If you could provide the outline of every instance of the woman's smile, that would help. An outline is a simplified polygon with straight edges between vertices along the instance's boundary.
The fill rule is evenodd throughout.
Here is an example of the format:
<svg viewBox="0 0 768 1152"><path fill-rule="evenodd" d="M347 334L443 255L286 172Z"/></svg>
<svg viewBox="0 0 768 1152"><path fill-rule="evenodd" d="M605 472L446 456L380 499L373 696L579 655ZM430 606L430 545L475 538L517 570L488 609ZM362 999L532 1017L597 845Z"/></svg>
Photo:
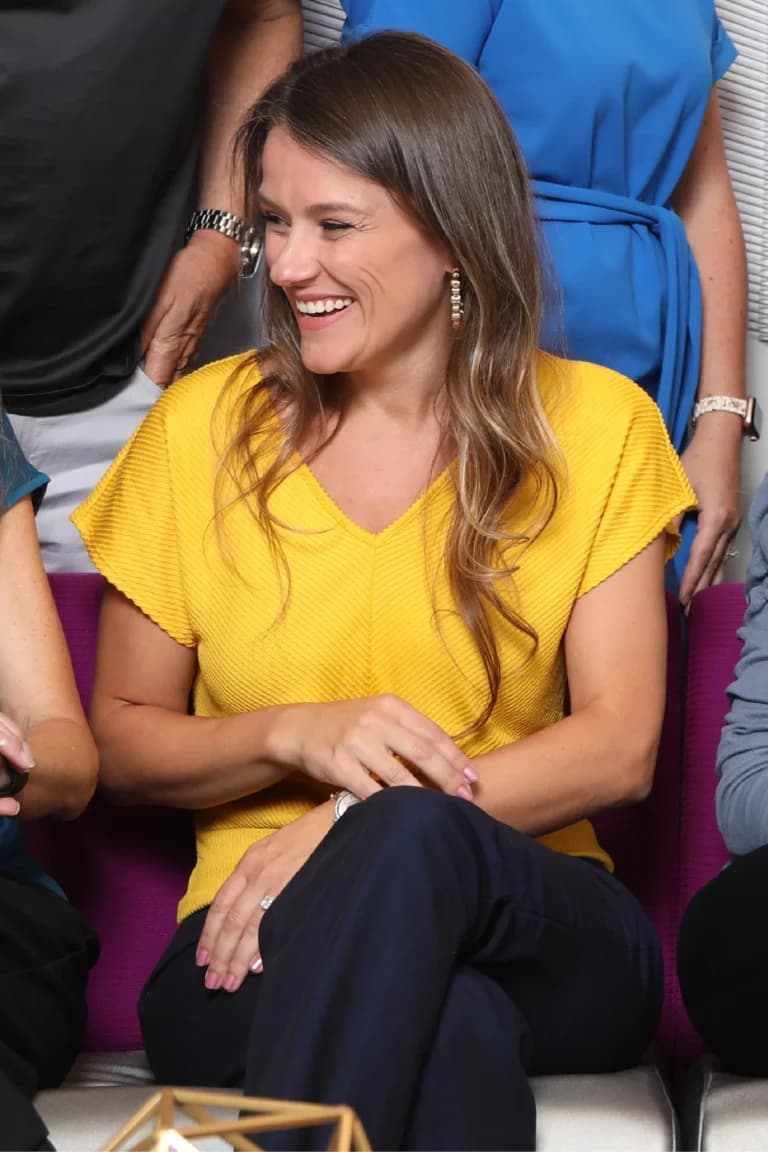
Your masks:
<svg viewBox="0 0 768 1152"><path fill-rule="evenodd" d="M295 297L292 301L299 329L305 331L315 331L329 327L345 317L355 302L352 297L344 295L327 295Z"/></svg>

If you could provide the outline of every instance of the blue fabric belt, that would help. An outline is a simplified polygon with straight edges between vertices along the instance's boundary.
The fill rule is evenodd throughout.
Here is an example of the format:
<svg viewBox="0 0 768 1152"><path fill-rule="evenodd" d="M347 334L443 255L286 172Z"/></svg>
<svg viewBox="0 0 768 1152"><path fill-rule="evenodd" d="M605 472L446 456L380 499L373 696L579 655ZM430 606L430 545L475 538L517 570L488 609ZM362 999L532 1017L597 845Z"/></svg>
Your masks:
<svg viewBox="0 0 768 1152"><path fill-rule="evenodd" d="M604 192L555 184L543 181L532 181L539 218L543 221L578 222L596 224L623 224L645 226L656 236L664 259L666 279L666 305L660 375L656 399L667 425L671 439L678 452L685 446L691 410L697 394L701 359L700 338L702 319L702 305L699 278L682 221L671 209Z"/></svg>

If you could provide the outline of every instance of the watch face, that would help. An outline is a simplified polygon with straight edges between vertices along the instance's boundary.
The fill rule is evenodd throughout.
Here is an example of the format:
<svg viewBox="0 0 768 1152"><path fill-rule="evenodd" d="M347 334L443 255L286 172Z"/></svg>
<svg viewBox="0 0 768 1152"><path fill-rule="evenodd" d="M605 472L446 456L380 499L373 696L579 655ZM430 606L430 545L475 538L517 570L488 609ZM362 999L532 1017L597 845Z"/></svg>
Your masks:
<svg viewBox="0 0 768 1152"><path fill-rule="evenodd" d="M345 791L337 797L336 806L336 819L340 819L347 811L350 808L360 802L359 798L351 792Z"/></svg>
<svg viewBox="0 0 768 1152"><path fill-rule="evenodd" d="M5 798L15 796L22 791L29 779L29 772L18 772L5 757L0 756L0 797Z"/></svg>
<svg viewBox="0 0 768 1152"><path fill-rule="evenodd" d="M340 817L344 815L353 802L352 798L350 794L345 794L340 798L338 808Z"/></svg>
<svg viewBox="0 0 768 1152"><path fill-rule="evenodd" d="M241 247L240 279L249 279L254 275L258 266L259 258L261 251L261 242L257 239L250 239L245 241Z"/></svg>
<svg viewBox="0 0 768 1152"><path fill-rule="evenodd" d="M746 412L744 418L744 429L745 433L751 440L756 441L760 439L762 427L762 413L756 398L753 396L747 399Z"/></svg>

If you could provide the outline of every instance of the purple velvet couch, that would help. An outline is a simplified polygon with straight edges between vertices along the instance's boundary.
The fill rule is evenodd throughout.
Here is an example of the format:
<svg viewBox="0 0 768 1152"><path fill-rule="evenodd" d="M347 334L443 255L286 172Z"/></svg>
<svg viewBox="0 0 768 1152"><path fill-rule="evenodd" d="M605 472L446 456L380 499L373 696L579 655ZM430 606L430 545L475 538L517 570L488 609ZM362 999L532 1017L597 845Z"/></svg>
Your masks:
<svg viewBox="0 0 768 1152"><path fill-rule="evenodd" d="M69 825L42 824L30 829L29 846L43 859L100 934L103 951L90 979L87 1051L69 1087L39 1098L57 1148L95 1148L137 1105L146 1088L77 1088L78 1084L141 1083L148 1074L140 1056L141 1041L134 1009L140 988L175 928L175 910L194 856L190 815L144 808L116 809L97 801L80 821ZM657 1040L657 1062L666 1069L695 1058L702 1049L685 1016L675 976L674 949L680 913L691 893L719 869L726 855L713 821L714 750L725 707L725 689L739 649L735 634L743 609L743 588L732 584L699 595L690 614L686 710L683 706L684 678L680 612L669 600L668 701L654 789L646 803L601 815L597 822L600 836L616 862L617 873L638 895L654 920L662 940L666 965L666 999ZM677 1121L656 1068L652 1065L611 1076L544 1077L534 1082L539 1118L538 1148L636 1147L665 1149L678 1147ZM80 693L87 706L93 676L95 637L102 580L97 576L53 575L51 581L73 659Z"/></svg>

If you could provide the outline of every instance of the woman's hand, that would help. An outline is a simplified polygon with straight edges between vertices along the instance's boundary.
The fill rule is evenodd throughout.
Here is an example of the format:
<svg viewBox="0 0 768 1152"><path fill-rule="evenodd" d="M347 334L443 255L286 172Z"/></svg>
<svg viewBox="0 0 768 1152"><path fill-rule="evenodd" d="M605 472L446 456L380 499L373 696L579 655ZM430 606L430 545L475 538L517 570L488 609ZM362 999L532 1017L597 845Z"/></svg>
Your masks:
<svg viewBox="0 0 768 1152"><path fill-rule="evenodd" d="M715 582L722 567L728 546L738 529L740 521L739 487L740 483L741 421L729 413L711 412L700 417L691 441L682 454L681 459L688 478L696 494L699 507L697 530L680 586L680 602L687 607L695 592Z"/></svg>
<svg viewBox="0 0 768 1152"><path fill-rule="evenodd" d="M478 781L478 774L467 757L441 728L409 704L393 694L322 704L291 705L280 711L270 740L272 757L330 786L348 789L365 799L385 785L432 786L448 794L472 800L472 785Z"/></svg>
<svg viewBox="0 0 768 1152"><path fill-rule="evenodd" d="M28 773L34 765L34 759L21 729L8 717L0 712L0 754L19 772ZM15 816L19 814L20 805L16 797L0 797L0 816ZM7 771L0 765L0 788L8 783Z"/></svg>
<svg viewBox="0 0 768 1152"><path fill-rule="evenodd" d="M249 973L258 974L262 969L259 942L259 928L266 910L261 903L266 897L271 904L299 870L332 827L334 808L332 802L326 802L247 849L232 874L219 890L208 911L196 954L197 966L206 967L205 984L208 989L235 992Z"/></svg>

